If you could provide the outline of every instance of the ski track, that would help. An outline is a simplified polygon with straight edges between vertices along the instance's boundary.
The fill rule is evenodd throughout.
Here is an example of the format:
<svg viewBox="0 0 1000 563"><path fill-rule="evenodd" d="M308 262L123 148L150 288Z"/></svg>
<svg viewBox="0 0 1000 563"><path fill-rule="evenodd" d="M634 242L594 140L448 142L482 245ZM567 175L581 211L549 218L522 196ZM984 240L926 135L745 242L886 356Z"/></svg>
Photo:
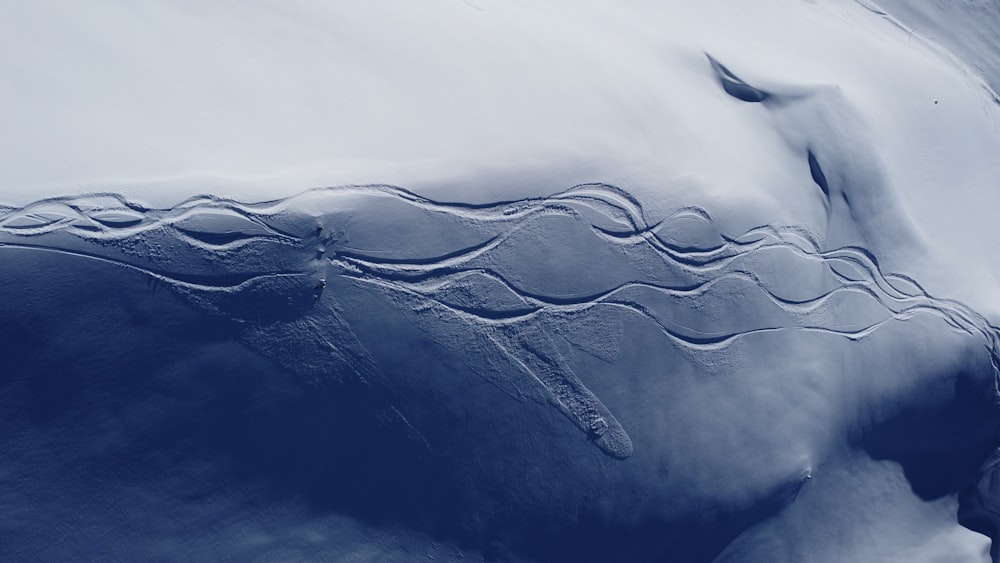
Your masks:
<svg viewBox="0 0 1000 563"><path fill-rule="evenodd" d="M327 276L337 275L360 288L382 292L401 303L401 313L423 318L428 310L457 319L480 333L545 393L550 402L606 454L620 460L632 455L632 442L624 428L575 374L536 321L543 318L567 323L600 307L616 308L652 324L672 344L691 353L717 352L750 335L794 330L860 341L887 324L926 315L941 319L950 329L984 340L995 367L1000 366L998 329L964 303L932 296L905 273L883 273L874 254L859 246L826 249L804 228L762 225L735 236L721 235L717 243L705 248L667 243L657 231L681 218L716 227L708 211L696 206L682 207L657 223L648 223L641 204L625 190L606 184L583 184L548 197L478 204L434 201L394 185L364 185L314 189L286 199L248 204L202 194L168 209L150 209L109 193L44 199L20 208L0 206L0 249L56 253L89 259L137 272L182 291L183 295L239 294L258 281L281 277L315 278L317 283L302 285L319 309ZM518 271L517 255L504 253L519 235L540 236L530 229L535 221L550 216L569 218L592 234L596 243L627 249L642 275L593 291L549 295L514 281L508 271ZM341 199L354 198L392 198L434 216L443 215L477 228L482 240L432 256L382 257L338 243L336 234L324 233L323 223L303 225L317 210L335 212ZM725 283L756 290L786 318L760 316L758 326L736 330L689 326L671 319L671 312L702 299L731 302ZM768 264L770 251L780 251L804 265L819 266L837 285L804 299L785 297L754 269ZM141 241L172 245L171 251L186 248L212 271L173 271L162 257L122 253L123 242ZM448 296L448 290L477 279L492 284L524 305L489 306L490 295L477 295L487 303L463 304ZM830 326L828 316L849 296L861 296L882 318L850 328ZM255 252L263 242L296 255L301 268L275 267L265 251ZM674 284L663 283L657 273L685 281ZM720 80L735 80L724 67L718 67ZM235 259L212 260L220 255ZM1000 398L1000 381L994 385Z"/></svg>

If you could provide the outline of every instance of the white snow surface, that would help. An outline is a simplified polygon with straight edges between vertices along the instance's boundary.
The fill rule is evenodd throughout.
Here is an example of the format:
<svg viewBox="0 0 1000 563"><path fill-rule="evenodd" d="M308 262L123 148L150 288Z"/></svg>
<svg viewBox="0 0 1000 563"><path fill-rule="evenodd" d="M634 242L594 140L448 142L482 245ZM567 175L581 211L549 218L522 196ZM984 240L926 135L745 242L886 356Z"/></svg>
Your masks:
<svg viewBox="0 0 1000 563"><path fill-rule="evenodd" d="M361 2L52 2L0 2L0 294L0 335L10 343L0 394L8 430L0 435L0 535L3 560L58 559L81 553L96 558L561 561L587 557L627 561L990 561L990 518L963 528L958 516L996 502L997 388L1000 269L1000 101L1000 6L987 0L944 2L845 0L674 1L376 0ZM42 530L64 521L51 541Z"/></svg>

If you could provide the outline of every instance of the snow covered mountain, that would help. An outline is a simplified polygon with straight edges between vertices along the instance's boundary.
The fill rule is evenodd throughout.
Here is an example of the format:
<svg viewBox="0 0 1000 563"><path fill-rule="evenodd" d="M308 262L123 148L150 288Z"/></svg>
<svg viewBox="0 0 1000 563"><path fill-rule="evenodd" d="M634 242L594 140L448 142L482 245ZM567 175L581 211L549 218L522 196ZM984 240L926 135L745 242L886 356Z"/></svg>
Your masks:
<svg viewBox="0 0 1000 563"><path fill-rule="evenodd" d="M1000 416L1000 271L996 249L1000 139L1000 7L983 0L942 3L792 0L680 2L377 1L345 3L131 3L15 2L0 6L0 131L0 343L0 560L645 561L987 561L1000 528L997 433Z"/></svg>

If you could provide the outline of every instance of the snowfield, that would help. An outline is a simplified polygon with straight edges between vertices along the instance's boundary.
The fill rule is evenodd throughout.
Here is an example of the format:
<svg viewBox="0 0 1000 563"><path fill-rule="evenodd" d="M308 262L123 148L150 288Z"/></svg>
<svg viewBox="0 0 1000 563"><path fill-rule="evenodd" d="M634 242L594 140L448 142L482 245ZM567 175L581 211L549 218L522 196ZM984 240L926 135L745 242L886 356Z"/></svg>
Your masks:
<svg viewBox="0 0 1000 563"><path fill-rule="evenodd" d="M450 1L132 3L105 1L82 3L51 1L0 5L0 151L0 430L0 556L2 560L404 561L939 562L1000 560L1000 471L1000 265L1000 189L1000 7L987 0L940 2L779 0L682 2Z"/></svg>

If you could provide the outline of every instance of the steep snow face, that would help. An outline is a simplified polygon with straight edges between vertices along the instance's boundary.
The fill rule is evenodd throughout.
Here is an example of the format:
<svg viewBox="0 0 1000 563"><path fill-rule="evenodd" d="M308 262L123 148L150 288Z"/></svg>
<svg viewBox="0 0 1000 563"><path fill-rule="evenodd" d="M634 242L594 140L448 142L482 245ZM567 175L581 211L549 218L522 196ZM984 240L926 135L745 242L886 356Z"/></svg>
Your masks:
<svg viewBox="0 0 1000 563"><path fill-rule="evenodd" d="M1000 118L993 94L961 61L988 74L998 58L985 31L971 51L948 37L978 9L980 27L998 15L971 1L936 18L929 9L865 2L444 2L381 1L350 5L42 3L2 5L0 147L9 158L0 173L0 331L5 345L3 465L4 559L63 558L81 553L129 558L290 558L706 561L989 560L989 539L958 525L958 516L974 530L995 535L992 450L996 447L998 274L992 245L1000 148ZM39 541L54 520L69 522L56 541ZM934 35L911 33L921 17L934 22Z"/></svg>

